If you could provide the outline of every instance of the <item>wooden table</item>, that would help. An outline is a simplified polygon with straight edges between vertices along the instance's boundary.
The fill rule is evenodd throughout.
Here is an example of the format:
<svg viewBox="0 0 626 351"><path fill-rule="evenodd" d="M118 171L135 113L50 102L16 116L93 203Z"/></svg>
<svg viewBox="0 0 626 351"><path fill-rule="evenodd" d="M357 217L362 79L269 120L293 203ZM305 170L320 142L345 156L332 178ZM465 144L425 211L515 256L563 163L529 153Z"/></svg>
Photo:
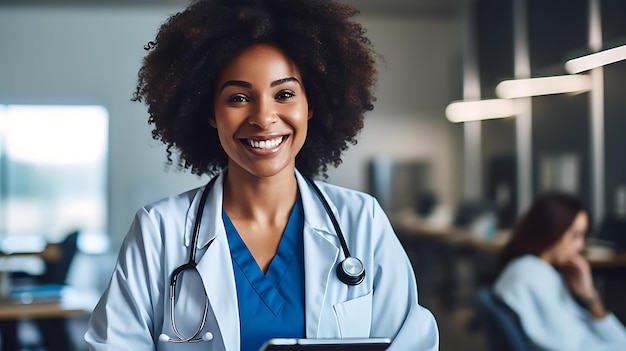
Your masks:
<svg viewBox="0 0 626 351"><path fill-rule="evenodd" d="M483 238L474 233L455 228L434 226L414 215L402 214L390 217L392 225L412 260L421 288L419 292L443 300L445 304L452 305L458 304L458 291L468 289L468 285L478 286L491 284L497 278L500 252L510 237L510 230L499 231L492 239ZM591 244L584 253L591 266L598 287L606 306L614 312L626 324L626 301L623 297L626 293L626 250L614 252L605 252L599 256ZM465 281L461 281L456 271L459 264L472 272L473 277L470 285ZM468 290L464 299L469 301L473 290Z"/></svg>
<svg viewBox="0 0 626 351"><path fill-rule="evenodd" d="M498 254L510 237L510 230L499 230L494 237L489 239L481 237L478 234L461 229L449 227L434 226L414 215L401 214L396 216L390 216L391 221L394 228L398 235L410 240L411 238L433 240L438 241L463 248L468 248L482 251L486 253ZM592 247L589 247L589 251L584 253L592 268L604 269L609 268L626 268L626 250L618 251L601 255L590 254Z"/></svg>
<svg viewBox="0 0 626 351"><path fill-rule="evenodd" d="M11 271L10 267L5 266L12 257L38 257L47 262L54 262L60 259L62 252L59 244L47 243L39 251L13 251L5 252L0 249L0 299L6 298L11 290L11 282L10 275Z"/></svg>
<svg viewBox="0 0 626 351"><path fill-rule="evenodd" d="M5 267L2 261L18 256L36 256L48 262L53 262L59 259L61 255L60 244L52 244L48 243L41 251L14 251L6 252L0 251L0 320L11 320L25 318L42 318L63 317L83 315L91 312L95 306L99 297L97 293L91 290L81 289L69 286L62 288L60 299L49 299L46 301L35 299L34 300L26 299L22 302L10 298L9 294L12 290L12 286L10 276L10 270Z"/></svg>
<svg viewBox="0 0 626 351"><path fill-rule="evenodd" d="M14 300L4 299L0 299L0 320L12 320L26 318L41 318L66 317L83 315L91 313L97 302L99 297L95 291L76 288L68 286L64 288L61 294L61 298L57 301L39 302L35 300L31 303L21 303Z"/></svg>

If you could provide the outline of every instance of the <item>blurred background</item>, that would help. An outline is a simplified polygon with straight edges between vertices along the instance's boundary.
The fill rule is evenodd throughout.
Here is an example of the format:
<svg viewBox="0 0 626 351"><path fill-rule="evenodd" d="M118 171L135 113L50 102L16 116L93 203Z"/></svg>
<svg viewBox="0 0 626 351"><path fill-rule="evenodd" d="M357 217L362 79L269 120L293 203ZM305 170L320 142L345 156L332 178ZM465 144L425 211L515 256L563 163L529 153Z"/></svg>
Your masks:
<svg viewBox="0 0 626 351"><path fill-rule="evenodd" d="M589 206L592 222L590 236L599 254L593 266L608 305L623 322L626 316L623 299L626 262L614 258L623 251L626 234L621 226L626 215L626 165L621 157L626 147L626 102L623 95L626 61L619 61L575 71L565 63L573 59L626 44L626 3L616 0L348 0L362 10L358 17L381 57L374 110L368 114L358 143L345 153L341 167L329 171L329 182L374 194L385 208L415 267L422 304L434 311L441 327L441 350L484 350L483 332L473 313L473 295L477 288L492 282L499 248L506 240L509 228L537 194L552 188L578 195ZM7 281L19 271L32 276L42 275L48 263L39 255L28 255L62 243L72 231L80 233L62 285L101 293L109 278L121 242L136 211L145 204L204 184L208 180L165 166L166 148L152 139L145 106L130 101L146 43L153 39L160 24L188 3L181 0L0 0L0 254L1 281ZM40 316L32 310L19 316L21 338L36 348L39 332L27 322ZM67 317L76 350L81 350L87 312ZM554 76L575 78L560 85L525 79ZM467 102L500 102L482 109ZM92 298L83 310L93 306Z"/></svg>

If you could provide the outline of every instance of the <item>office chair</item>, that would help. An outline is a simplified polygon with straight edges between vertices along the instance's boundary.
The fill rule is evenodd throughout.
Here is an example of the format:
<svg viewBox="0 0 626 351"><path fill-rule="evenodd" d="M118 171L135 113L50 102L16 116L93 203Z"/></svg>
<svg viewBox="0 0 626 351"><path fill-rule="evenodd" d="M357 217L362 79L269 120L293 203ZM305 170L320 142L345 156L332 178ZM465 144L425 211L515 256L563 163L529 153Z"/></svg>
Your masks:
<svg viewBox="0 0 626 351"><path fill-rule="evenodd" d="M518 316L502 301L497 297L489 287L483 287L478 290L474 297L474 309L479 322L483 329L488 351L530 351L530 343L521 326Z"/></svg>
<svg viewBox="0 0 626 351"><path fill-rule="evenodd" d="M72 262L77 252L77 242L79 231L73 231L60 243L61 255L59 259L55 261L46 263L46 272L39 278L37 283L45 285L56 285L61 286L65 285L68 273ZM42 337L43 345L48 351L73 350L73 348L67 327L66 318L49 318L45 319L39 319L35 320Z"/></svg>
<svg viewBox="0 0 626 351"><path fill-rule="evenodd" d="M73 231L67 235L65 239L59 244L61 252L60 258L55 261L46 263L46 270L44 274L37 279L39 284L53 284L64 285L72 262L77 250L77 241L79 233L78 231Z"/></svg>
<svg viewBox="0 0 626 351"><path fill-rule="evenodd" d="M63 241L58 244L61 252L58 260L45 263L46 269L43 275L31 276L23 273L14 275L14 278L27 280L26 281L34 284L35 287L42 287L49 286L52 292L65 286L68 273L77 251L77 242L79 231L73 231L67 235ZM40 332L43 346L47 351L68 351L73 349L71 339L68 332L65 318L45 318L33 320ZM6 338L4 345L8 350L17 349L18 340L16 336L17 326L17 321L4 321L0 326L2 329L2 336ZM38 345L21 345L27 349L32 349L39 350Z"/></svg>

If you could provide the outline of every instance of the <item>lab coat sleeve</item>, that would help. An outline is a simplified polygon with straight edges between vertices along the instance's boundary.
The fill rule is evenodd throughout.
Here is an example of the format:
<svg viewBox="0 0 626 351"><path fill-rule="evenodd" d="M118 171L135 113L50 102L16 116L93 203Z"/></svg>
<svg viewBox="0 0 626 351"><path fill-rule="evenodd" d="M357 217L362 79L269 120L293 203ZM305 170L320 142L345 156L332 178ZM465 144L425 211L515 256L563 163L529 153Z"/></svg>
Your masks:
<svg viewBox="0 0 626 351"><path fill-rule="evenodd" d="M377 201L373 200L373 224L372 233L381 233L381 236L373 235L373 240L376 240L374 255L375 261L372 322L371 333L372 337L387 337L394 334L389 351L421 350L439 350L439 338L438 329L434 317L430 311L418 304L418 295L416 279L410 262L387 217Z"/></svg>
<svg viewBox="0 0 626 351"><path fill-rule="evenodd" d="M96 306L90 319L85 337L89 350L128 350L138 351L155 349L155 341L159 338L155 333L154 321L155 306L159 306L163 292L158 287L163 285L160 253L163 246L156 221L146 210L142 208L137 214L121 247L117 262L109 283L100 300Z"/></svg>

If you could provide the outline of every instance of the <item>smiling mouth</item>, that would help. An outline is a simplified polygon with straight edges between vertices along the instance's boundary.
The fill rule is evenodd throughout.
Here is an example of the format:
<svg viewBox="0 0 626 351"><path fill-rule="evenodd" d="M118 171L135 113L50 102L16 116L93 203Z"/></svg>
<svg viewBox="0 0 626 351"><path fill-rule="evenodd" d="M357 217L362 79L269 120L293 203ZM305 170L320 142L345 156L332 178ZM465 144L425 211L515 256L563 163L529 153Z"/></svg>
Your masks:
<svg viewBox="0 0 626 351"><path fill-rule="evenodd" d="M286 136L281 136L275 138L263 140L249 139L243 139L244 143L249 146L256 149L272 149L278 146L283 143L283 142L286 138Z"/></svg>

